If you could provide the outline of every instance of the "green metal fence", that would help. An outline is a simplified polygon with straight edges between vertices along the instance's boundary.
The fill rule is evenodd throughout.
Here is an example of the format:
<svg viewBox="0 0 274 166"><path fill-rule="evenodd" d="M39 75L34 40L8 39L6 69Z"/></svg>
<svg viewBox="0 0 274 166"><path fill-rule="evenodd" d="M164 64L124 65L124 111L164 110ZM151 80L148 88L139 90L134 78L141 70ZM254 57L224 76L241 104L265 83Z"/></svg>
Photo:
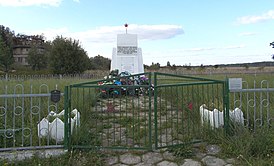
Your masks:
<svg viewBox="0 0 274 166"><path fill-rule="evenodd" d="M90 82L71 85L65 88L65 147L69 149L74 148L98 148L121 149L138 149L149 150L172 146L176 146L183 143L196 141L202 138L204 128L215 128L215 122L213 126L208 123L201 124L200 106L205 104L207 109L215 108L220 110L224 110L228 103L227 98L226 83L222 81L200 78L159 73L143 73L140 74L117 78L111 78ZM80 125L76 125L71 113L73 109L77 109L80 113ZM148 81L144 84L137 83L139 78L145 76ZM123 80L124 84L113 84L118 80ZM220 119L226 118L225 113L222 113ZM224 125L227 124L225 119Z"/></svg>

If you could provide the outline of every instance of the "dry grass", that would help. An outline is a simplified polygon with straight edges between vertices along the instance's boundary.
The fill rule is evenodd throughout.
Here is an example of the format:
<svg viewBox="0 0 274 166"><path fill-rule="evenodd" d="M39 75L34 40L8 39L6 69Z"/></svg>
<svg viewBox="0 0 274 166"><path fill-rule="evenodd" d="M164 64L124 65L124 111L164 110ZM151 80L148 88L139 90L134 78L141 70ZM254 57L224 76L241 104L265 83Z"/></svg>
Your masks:
<svg viewBox="0 0 274 166"><path fill-rule="evenodd" d="M159 72L167 73L180 74L184 74L203 75L208 74L212 75L217 74L245 74L243 73L252 74L269 73L273 73L274 71L274 66L271 67L247 67L249 68L243 67L220 67L216 68L212 67L203 67L205 68L197 67L192 67L189 69L188 69L184 67L177 67L175 70L167 67L163 67L156 71ZM154 71L148 70L148 72L152 72Z"/></svg>

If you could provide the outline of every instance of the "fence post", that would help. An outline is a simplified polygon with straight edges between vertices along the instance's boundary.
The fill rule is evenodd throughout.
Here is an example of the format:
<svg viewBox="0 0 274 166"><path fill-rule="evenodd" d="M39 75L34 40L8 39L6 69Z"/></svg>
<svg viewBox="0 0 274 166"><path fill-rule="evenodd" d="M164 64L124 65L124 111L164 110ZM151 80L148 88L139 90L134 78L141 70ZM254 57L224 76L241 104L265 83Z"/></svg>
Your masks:
<svg viewBox="0 0 274 166"><path fill-rule="evenodd" d="M68 86L65 86L64 97L65 95L65 101L64 105L65 109L64 118L64 145L65 149L69 150L70 149L69 142L69 135L68 131L69 131L68 121L69 103L70 105L69 101L69 97Z"/></svg>
<svg viewBox="0 0 274 166"><path fill-rule="evenodd" d="M155 140L155 149L159 148L158 147L158 133L157 129L158 131L157 118L157 94L158 96L157 89L157 72L155 72L154 75L154 124L155 130L154 128L155 134L154 132L155 136L154 138Z"/></svg>
<svg viewBox="0 0 274 166"><path fill-rule="evenodd" d="M230 129L229 118L230 120L229 115L229 106L230 108L229 99L229 85L228 78L226 78L224 84L224 109L225 110L224 117L225 118L224 121L225 134L227 135L229 132Z"/></svg>
<svg viewBox="0 0 274 166"><path fill-rule="evenodd" d="M151 87L152 89L152 82L151 73L149 73L149 88L148 86L149 90L149 150L152 150L152 130L151 115L152 115L151 104L152 93L153 93L155 92L152 92Z"/></svg>

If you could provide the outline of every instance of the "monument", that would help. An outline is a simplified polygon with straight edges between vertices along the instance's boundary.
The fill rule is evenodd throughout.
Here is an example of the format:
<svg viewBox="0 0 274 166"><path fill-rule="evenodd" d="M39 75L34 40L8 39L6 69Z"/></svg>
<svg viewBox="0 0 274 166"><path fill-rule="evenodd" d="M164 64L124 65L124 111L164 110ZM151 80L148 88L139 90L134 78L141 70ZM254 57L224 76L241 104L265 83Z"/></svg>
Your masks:
<svg viewBox="0 0 274 166"><path fill-rule="evenodd" d="M128 72L132 74L136 74L143 73L144 71L143 61L142 54L142 49L137 47L139 46L138 45L137 34L128 34L127 31L128 24L125 24L126 32L125 34L118 34L117 37L117 47L113 48L111 66L111 70L114 70L118 69L119 73L127 71Z"/></svg>

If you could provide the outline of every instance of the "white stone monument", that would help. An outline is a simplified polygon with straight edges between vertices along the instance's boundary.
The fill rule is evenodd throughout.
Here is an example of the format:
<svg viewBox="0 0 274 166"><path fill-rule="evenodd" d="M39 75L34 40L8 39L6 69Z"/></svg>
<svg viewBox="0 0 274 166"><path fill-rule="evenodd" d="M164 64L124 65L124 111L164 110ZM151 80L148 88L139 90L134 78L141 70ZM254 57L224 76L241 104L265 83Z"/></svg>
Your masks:
<svg viewBox="0 0 274 166"><path fill-rule="evenodd" d="M126 71L132 74L136 74L143 73L144 71L143 61L142 54L142 49L137 47L139 46L138 45L137 34L129 34L128 35L127 30L125 34L118 34L117 37L117 48L113 48L112 58L111 65L111 70L119 69L119 73ZM125 27L127 28L128 24L125 24Z"/></svg>

